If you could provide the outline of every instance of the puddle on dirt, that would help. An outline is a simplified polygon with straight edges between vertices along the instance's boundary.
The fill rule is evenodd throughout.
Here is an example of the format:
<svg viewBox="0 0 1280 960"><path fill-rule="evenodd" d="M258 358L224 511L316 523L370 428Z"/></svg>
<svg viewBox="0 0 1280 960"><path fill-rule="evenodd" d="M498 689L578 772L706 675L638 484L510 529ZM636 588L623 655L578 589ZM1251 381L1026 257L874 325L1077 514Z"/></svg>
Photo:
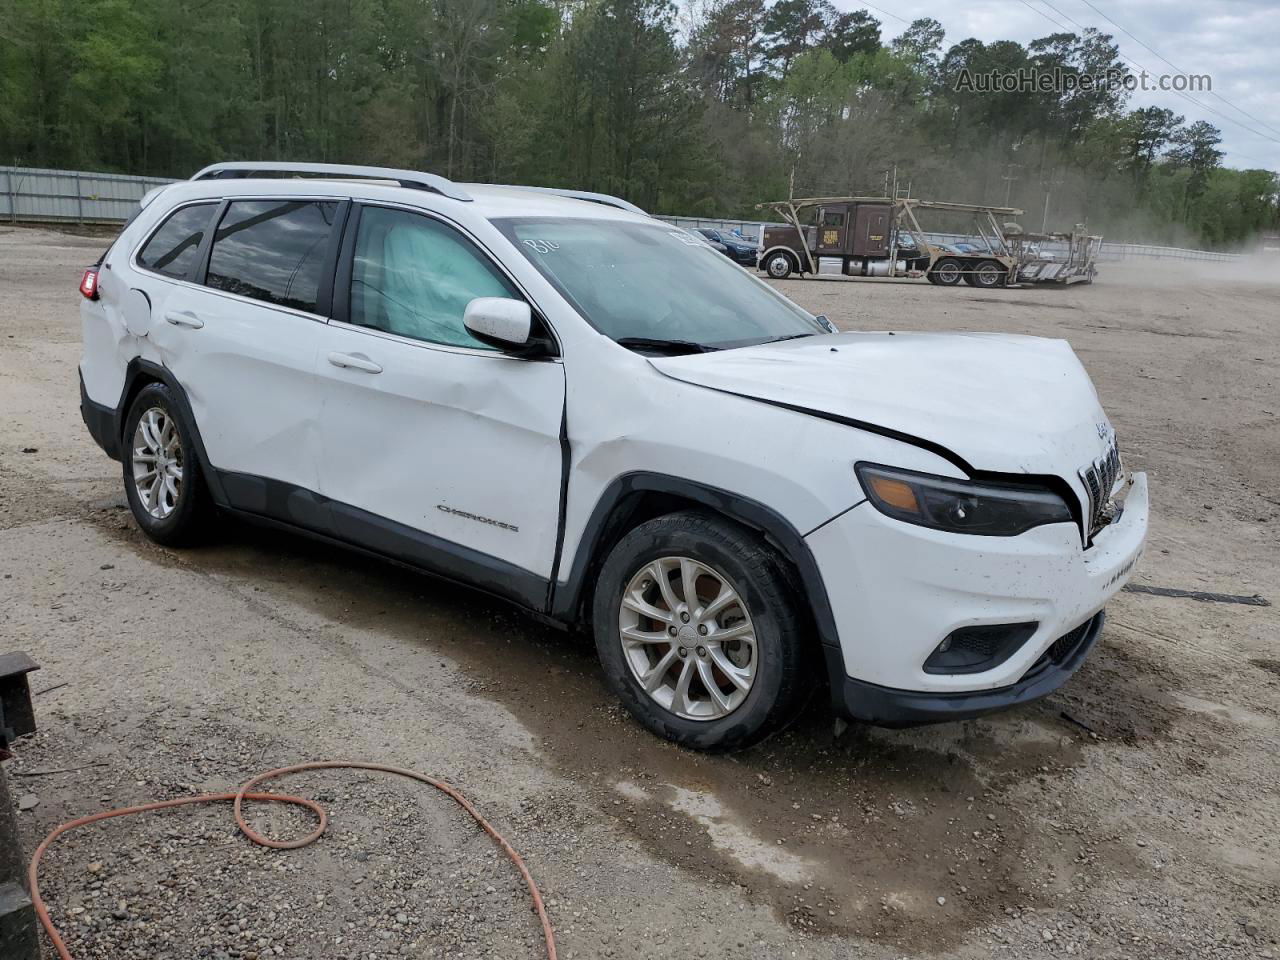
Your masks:
<svg viewBox="0 0 1280 960"><path fill-rule="evenodd" d="M1085 667L1093 679L1037 704L992 718L907 731L889 731L853 725L838 738L820 693L790 729L747 751L723 757L693 753L657 739L634 723L601 681L591 640L540 625L515 609L471 591L290 535L237 526L224 542L182 555L183 561L316 611L335 623L378 632L406 645L425 646L458 662L472 680L468 689L502 703L530 730L555 769L652 854L714 883L733 885L801 930L861 936L903 945L930 943L935 949L960 943L967 931L1000 915L1008 905L1042 902L1046 872L1069 876L1084 841L1069 830L1054 830L1053 782L1080 762L1087 733L1059 716L1063 710L1106 734L1152 735L1155 730L1113 730L1125 705L1113 701L1131 682L1117 683L1114 673L1129 669L1102 648ZM141 550L156 549L109 510L101 510L101 528ZM1006 789L1030 783L1041 786L1044 804L1006 801Z"/></svg>
<svg viewBox="0 0 1280 960"><path fill-rule="evenodd" d="M672 810L686 815L705 829L713 847L735 860L741 868L766 873L785 883L796 884L811 881L816 870L814 863L785 849L779 844L769 842L738 822L714 795L702 791L690 790L671 784L659 784L653 791L664 795L661 801L644 788L631 781L624 780L614 785L616 790L638 807L645 807L652 811L660 810L662 803Z"/></svg>

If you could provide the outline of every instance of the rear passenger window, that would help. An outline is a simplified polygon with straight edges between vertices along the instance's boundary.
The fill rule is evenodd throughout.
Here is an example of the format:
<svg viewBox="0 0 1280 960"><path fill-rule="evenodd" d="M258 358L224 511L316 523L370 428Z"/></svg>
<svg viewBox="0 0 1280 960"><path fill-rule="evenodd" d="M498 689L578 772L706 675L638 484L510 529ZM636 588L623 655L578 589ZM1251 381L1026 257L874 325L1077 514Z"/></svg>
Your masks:
<svg viewBox="0 0 1280 960"><path fill-rule="evenodd" d="M175 211L152 236L139 254L137 259L139 266L179 279L186 279L197 258L200 246L216 204L206 203L187 206Z"/></svg>
<svg viewBox="0 0 1280 960"><path fill-rule="evenodd" d="M332 229L339 205L336 201L276 200L232 201L215 232L206 281L209 287L308 312L316 312L319 285Z"/></svg>

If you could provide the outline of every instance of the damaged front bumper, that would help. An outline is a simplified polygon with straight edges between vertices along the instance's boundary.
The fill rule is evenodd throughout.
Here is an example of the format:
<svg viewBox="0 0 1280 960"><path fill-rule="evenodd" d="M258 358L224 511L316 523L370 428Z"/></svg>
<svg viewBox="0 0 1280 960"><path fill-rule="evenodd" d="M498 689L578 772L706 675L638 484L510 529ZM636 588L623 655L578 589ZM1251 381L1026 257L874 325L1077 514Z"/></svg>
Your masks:
<svg viewBox="0 0 1280 960"><path fill-rule="evenodd" d="M892 726L966 718L1035 699L1056 689L1078 668L1101 630L1103 607L1129 579L1144 548L1149 510L1146 475L1132 475L1123 511L1083 549L1078 525L1066 523L1047 524L1013 537L987 537L943 532L895 520L864 503L806 536L831 600L839 644L824 647L835 708L855 718ZM929 661L944 640L985 627L1026 627L1030 634L979 670L941 669Z"/></svg>

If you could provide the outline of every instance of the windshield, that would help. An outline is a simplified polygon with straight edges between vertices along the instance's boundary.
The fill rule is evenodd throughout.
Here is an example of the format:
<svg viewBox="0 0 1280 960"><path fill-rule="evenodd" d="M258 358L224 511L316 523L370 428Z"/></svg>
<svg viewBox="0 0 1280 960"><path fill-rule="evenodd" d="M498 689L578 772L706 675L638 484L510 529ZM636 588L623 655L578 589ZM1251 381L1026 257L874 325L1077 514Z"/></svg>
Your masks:
<svg viewBox="0 0 1280 960"><path fill-rule="evenodd" d="M534 265L598 331L617 341L667 341L720 349L826 332L820 323L689 232L665 224L571 218L520 218L493 221Z"/></svg>

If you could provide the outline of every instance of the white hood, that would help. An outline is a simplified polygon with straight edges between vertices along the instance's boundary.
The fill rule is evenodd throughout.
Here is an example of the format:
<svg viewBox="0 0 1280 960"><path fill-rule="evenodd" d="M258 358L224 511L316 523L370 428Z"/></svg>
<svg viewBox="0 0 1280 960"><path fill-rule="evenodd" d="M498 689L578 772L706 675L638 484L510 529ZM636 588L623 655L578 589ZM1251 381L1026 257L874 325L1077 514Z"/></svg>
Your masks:
<svg viewBox="0 0 1280 960"><path fill-rule="evenodd" d="M1000 334L866 333L853 332L810 337L712 353L650 359L660 372L685 382L858 421L928 441L954 453L978 471L1059 475L1076 486L1077 471L1103 454L1113 434L1088 375L1066 341Z"/></svg>

